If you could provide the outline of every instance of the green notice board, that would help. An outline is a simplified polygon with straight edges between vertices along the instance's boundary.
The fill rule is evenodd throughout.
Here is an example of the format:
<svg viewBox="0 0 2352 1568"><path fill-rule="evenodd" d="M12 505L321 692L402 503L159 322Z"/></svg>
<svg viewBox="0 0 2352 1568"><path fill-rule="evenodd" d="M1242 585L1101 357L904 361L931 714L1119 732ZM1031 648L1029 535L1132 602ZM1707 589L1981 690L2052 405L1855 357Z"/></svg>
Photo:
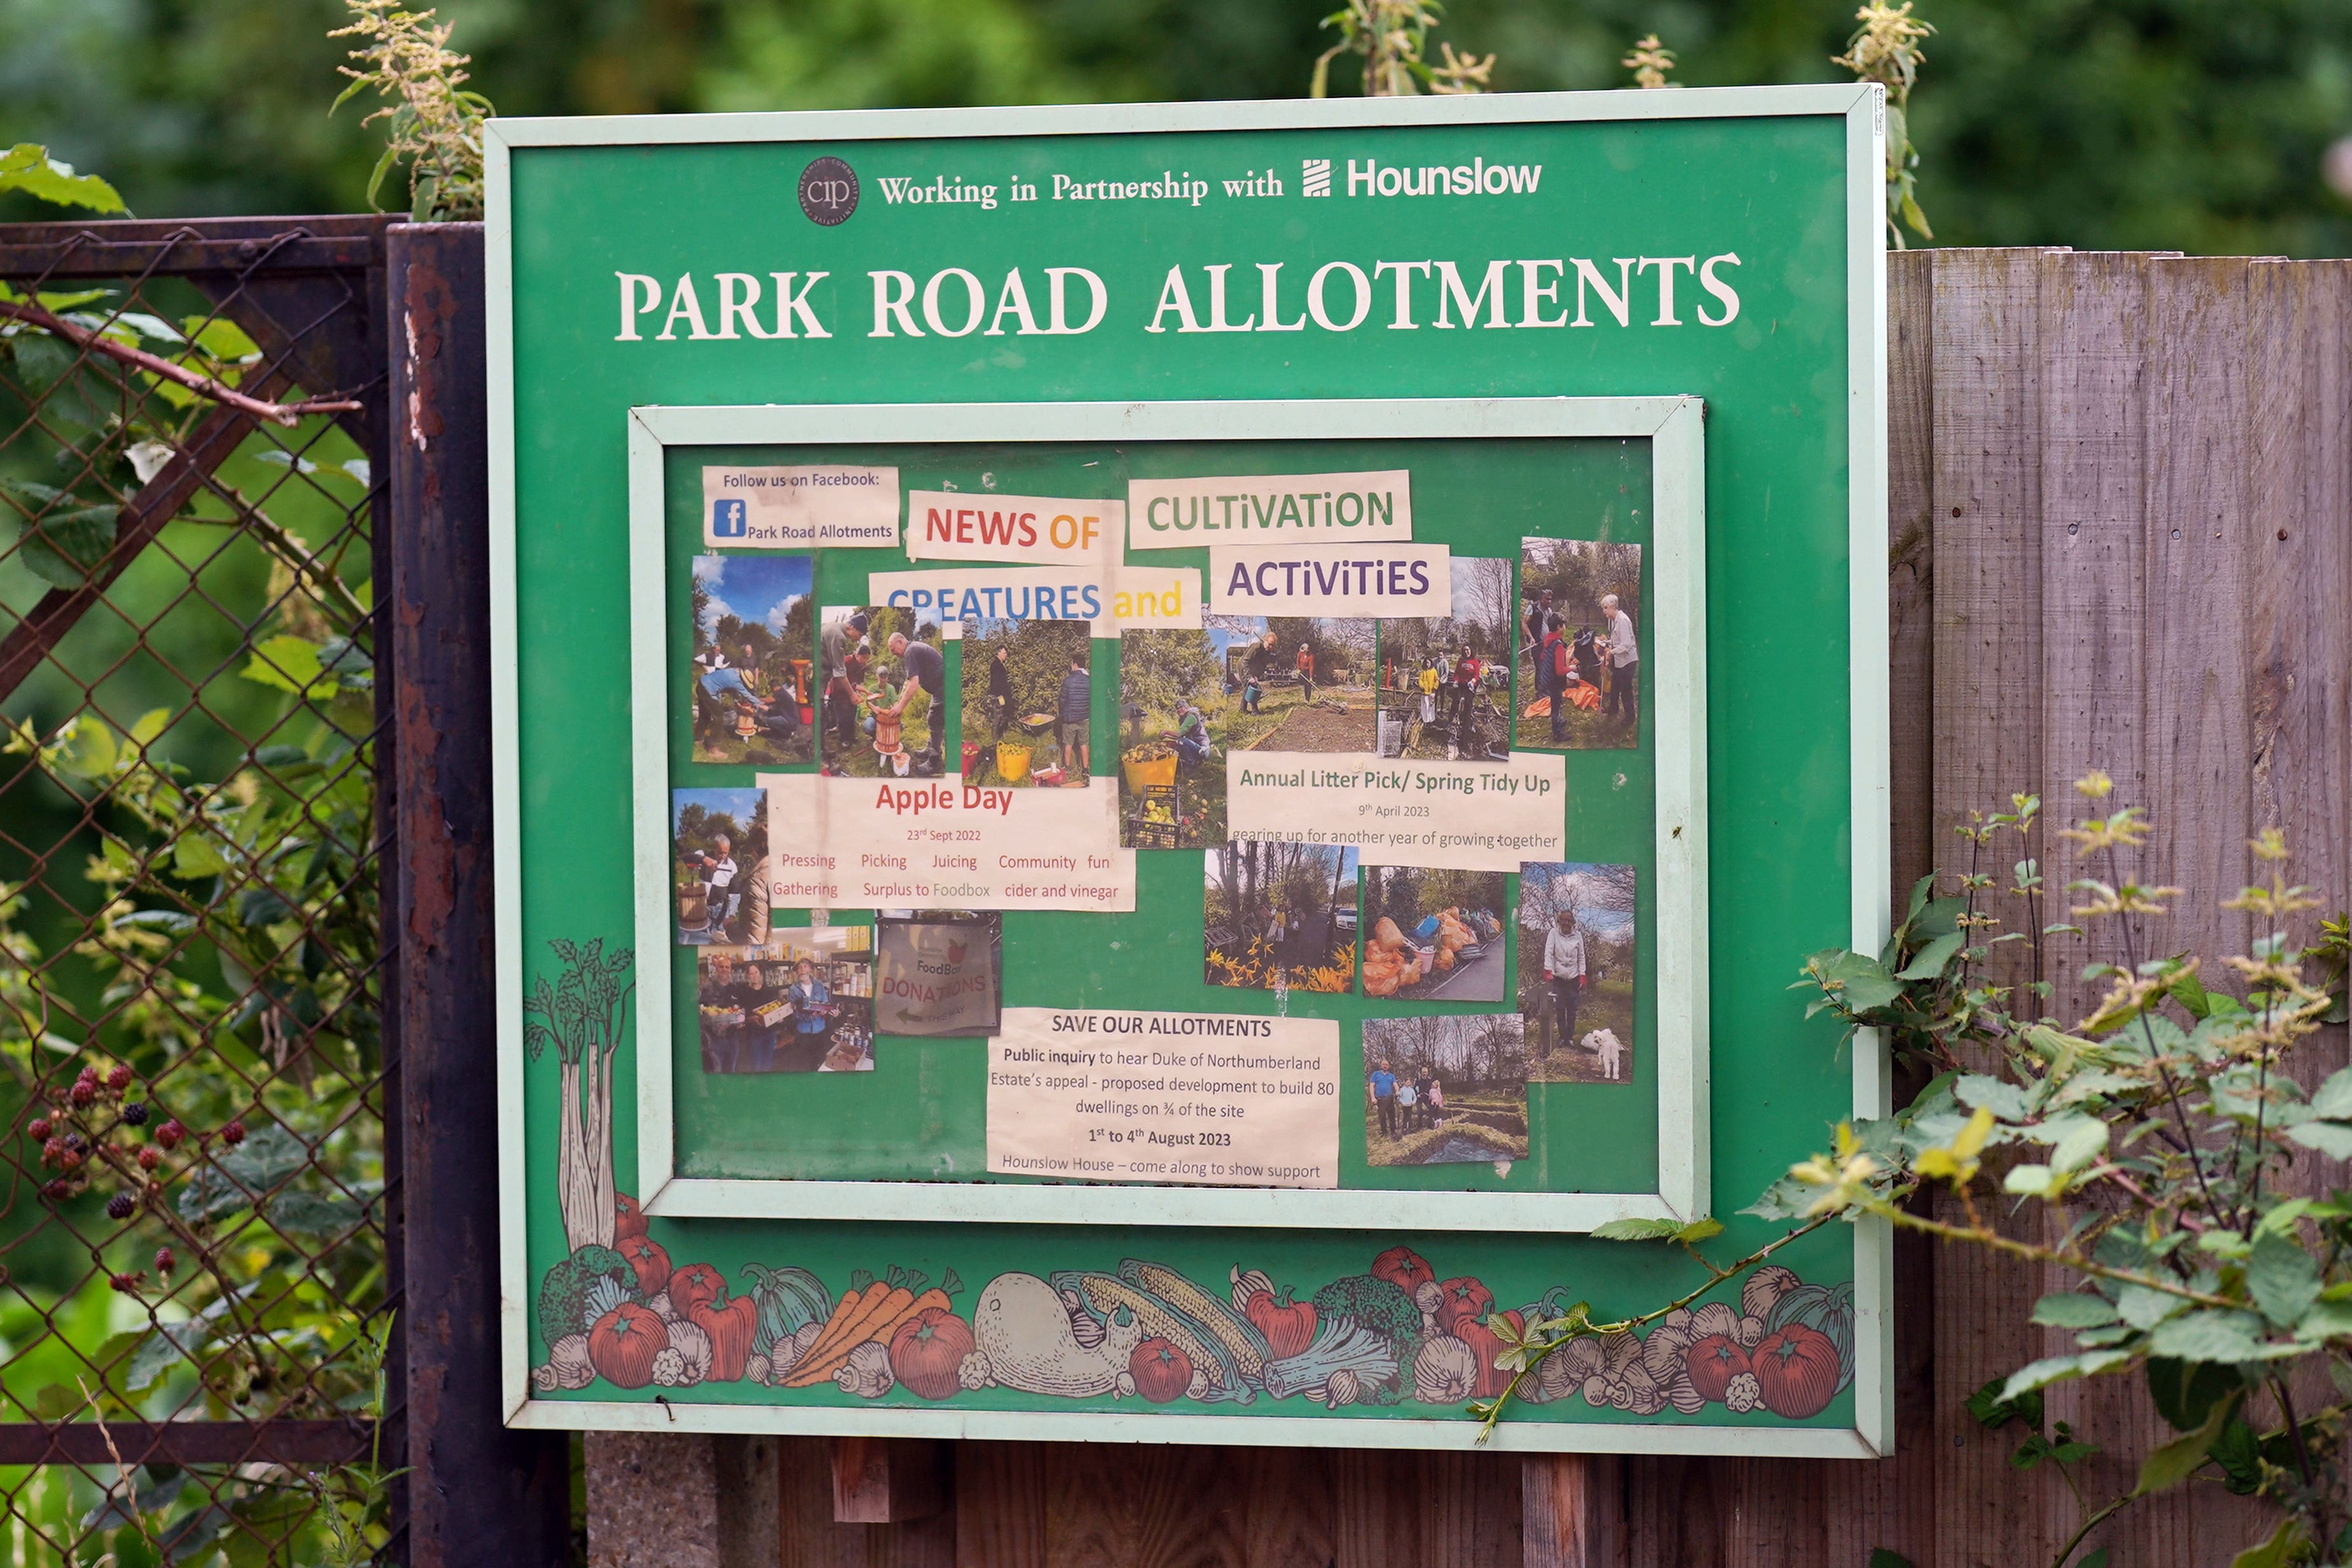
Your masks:
<svg viewBox="0 0 2352 1568"><path fill-rule="evenodd" d="M1882 1108L1878 1050L1842 1057L1785 990L1802 953L1882 939L1885 869L1883 129L1875 89L1782 89L1359 102L493 122L489 153L505 1331L509 1420L533 1426L1446 1447L1475 1439L1465 1406L1498 1392L1497 1337L1583 1301L1602 1319L1644 1312L1701 1281L1676 1249L1592 1237L1612 1221L1721 1218L1740 1250L1769 1234L1736 1212L1838 1118ZM1495 1439L1517 1448L1870 1456L1891 1443L1886 1239L1866 1226L1817 1234L1632 1341L1554 1356Z"/></svg>

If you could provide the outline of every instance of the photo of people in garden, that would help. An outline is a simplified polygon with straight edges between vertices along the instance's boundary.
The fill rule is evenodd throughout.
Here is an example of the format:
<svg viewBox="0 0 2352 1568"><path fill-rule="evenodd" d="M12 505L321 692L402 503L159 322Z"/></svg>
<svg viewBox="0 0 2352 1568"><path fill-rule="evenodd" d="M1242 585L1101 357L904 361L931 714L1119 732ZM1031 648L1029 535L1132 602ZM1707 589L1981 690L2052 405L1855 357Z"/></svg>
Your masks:
<svg viewBox="0 0 2352 1568"><path fill-rule="evenodd" d="M1511 587L1513 562L1506 558L1454 558L1451 563L1452 613L1444 617L1381 620L1378 624L1380 748L1384 756L1480 762L1507 762L1511 738L1513 604Z"/></svg>
<svg viewBox="0 0 2352 1568"><path fill-rule="evenodd" d="M1211 986L1342 993L1351 987L1357 947L1358 885L1357 852L1351 848L1247 841L1211 848L1204 855L1204 977Z"/></svg>
<svg viewBox="0 0 2352 1568"><path fill-rule="evenodd" d="M1508 1013L1412 1017L1367 1020L1361 1027L1367 1163L1374 1166L1504 1162L1526 1158L1529 1150L1528 1107L1528 1057L1520 1017Z"/></svg>
<svg viewBox="0 0 2352 1568"><path fill-rule="evenodd" d="M872 1068L873 927L864 925L772 928L759 945L708 946L696 956L702 1070L712 1074L866 1071Z"/></svg>
<svg viewBox="0 0 2352 1568"><path fill-rule="evenodd" d="M677 943L691 946L716 944L758 945L768 936L766 792L757 788L674 789L672 792L673 841L672 864Z"/></svg>
<svg viewBox="0 0 2352 1568"><path fill-rule="evenodd" d="M1120 744L1118 779L1122 848L1194 849L1224 842L1226 835L1226 759L1234 748L1234 727L1240 695L1227 691L1224 652L1243 637L1239 632L1211 629L1129 629L1121 637L1119 651Z"/></svg>
<svg viewBox="0 0 2352 1568"><path fill-rule="evenodd" d="M692 635L689 698L695 762L778 766L808 762L813 756L813 562L804 555L702 555L692 558L689 583Z"/></svg>
<svg viewBox="0 0 2352 1568"><path fill-rule="evenodd" d="M942 772L945 716L945 667L939 628L899 608L828 606L823 611L818 647L822 681L822 770L830 775L859 777L937 777Z"/></svg>
<svg viewBox="0 0 2352 1568"><path fill-rule="evenodd" d="M1380 865L1366 873L1363 920L1369 931L1361 977L1365 997L1399 1001L1500 1002L1505 998L1507 961L1503 921L1507 901L1507 880L1505 873Z"/></svg>
<svg viewBox="0 0 2352 1568"><path fill-rule="evenodd" d="M1574 862L1531 862L1521 865L1518 916L1518 1008L1526 1021L1530 1077L1538 1082L1630 1082L1633 1070L1637 871L1632 866Z"/></svg>
<svg viewBox="0 0 2352 1568"><path fill-rule="evenodd" d="M1628 748L1639 745L1643 623L1643 547L1635 543L1529 538L1522 539L1519 615L1516 631L1518 709L1513 744L1523 749Z"/></svg>
<svg viewBox="0 0 2352 1568"><path fill-rule="evenodd" d="M961 717L961 770L966 782L998 787L1083 788L1089 783L1092 757L1092 626L1086 621L987 619L963 622L959 707Z"/></svg>
<svg viewBox="0 0 2352 1568"><path fill-rule="evenodd" d="M1204 616L1204 624L1219 641L1228 693L1238 700L1231 728L1234 749L1324 754L1370 754L1374 747L1377 710L1373 664L1377 635L1372 619Z"/></svg>

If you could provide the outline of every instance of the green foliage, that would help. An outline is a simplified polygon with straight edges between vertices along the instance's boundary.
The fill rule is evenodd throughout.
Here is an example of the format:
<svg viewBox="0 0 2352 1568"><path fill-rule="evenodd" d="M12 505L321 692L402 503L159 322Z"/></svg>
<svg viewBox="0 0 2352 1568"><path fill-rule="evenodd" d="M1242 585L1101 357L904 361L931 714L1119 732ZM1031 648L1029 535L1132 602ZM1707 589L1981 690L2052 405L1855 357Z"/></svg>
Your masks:
<svg viewBox="0 0 2352 1568"><path fill-rule="evenodd" d="M16 191L52 204L81 207L100 214L127 214L128 210L112 186L97 175L77 175L71 165L51 158L47 148L28 142L0 151L0 193Z"/></svg>
<svg viewBox="0 0 2352 1568"><path fill-rule="evenodd" d="M410 216L416 222L478 221L483 216L483 124L495 111L487 97L464 88L469 58L446 47L454 25L435 23L435 11L407 11L393 0L344 0L353 19L329 36L364 40L350 56L365 68L339 68L350 83L334 101L333 109L367 90L394 101L364 117L363 125L384 121L386 145L371 173L365 197L373 208L385 178L404 161L410 168Z"/></svg>
<svg viewBox="0 0 2352 1568"><path fill-rule="evenodd" d="M2343 1403L2299 1415L2291 1387L2301 1366L2352 1386L2352 1194L2290 1197L2283 1181L2299 1149L2352 1153L2352 1069L2336 1071L2306 1095L2288 1065L2336 1002L2310 979L2288 930L2319 901L2287 877L2284 838L2271 829L2251 842L2263 878L2227 902L2257 933L2248 953L2224 961L2239 988L2221 990L2195 956L2141 957L2137 931L2164 915L2179 890L2144 883L2135 868L2153 829L2138 808L2105 806L2113 784L2095 771L2076 786L2093 816L2062 831L2079 850L2084 874L2067 885L2078 925L2041 924L2042 882L2032 860L2013 863L2005 897L2025 915L2026 931L2000 934L1993 876L1979 868L2000 841L2032 831L2040 802L2021 794L2011 811L1963 825L1971 860L1951 897L1934 897L1935 877L1915 888L1906 916L1881 954L1821 953L1805 965L1813 1011L1885 1032L1897 1051L1940 1071L1892 1121L1840 1128L1836 1151L1796 1166L1751 1211L1779 1218L1874 1214L1909 1228L2047 1265L2078 1282L2037 1302L2033 1322L2074 1335L2075 1351L2033 1361L1970 1402L1987 1426L2022 1419L2039 1434L2041 1388L2071 1379L2143 1368L2157 1408L2179 1435L2143 1454L2135 1487L2085 1518L2062 1564L2100 1518L2213 1468L2232 1490L2260 1495L2280 1511L2293 1541L2334 1540L2348 1521L2339 1454L2352 1416ZM2071 1027L2042 1011L2052 988L1993 979L1993 951L2004 942L2032 942L2040 972L2099 934L2122 950L2082 971L2105 994ZM1995 1186L2009 1199L2046 1207L2052 1243L2022 1241L1980 1215L1978 1195ZM1928 1185L1949 1187L1966 1218L1937 1219L1907 1200ZM2019 1449L2020 1464L2067 1459L2061 1437Z"/></svg>

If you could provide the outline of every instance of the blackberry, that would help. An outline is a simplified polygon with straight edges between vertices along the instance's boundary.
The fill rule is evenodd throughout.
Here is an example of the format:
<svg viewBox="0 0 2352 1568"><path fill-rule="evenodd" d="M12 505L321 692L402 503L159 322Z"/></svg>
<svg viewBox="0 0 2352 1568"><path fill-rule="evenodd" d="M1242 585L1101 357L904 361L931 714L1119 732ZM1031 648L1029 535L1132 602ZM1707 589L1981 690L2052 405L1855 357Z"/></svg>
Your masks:
<svg viewBox="0 0 2352 1568"><path fill-rule="evenodd" d="M142 1102L131 1102L124 1105L121 1112L121 1121L127 1124L134 1127L145 1124L151 1116L148 1105Z"/></svg>
<svg viewBox="0 0 2352 1568"><path fill-rule="evenodd" d="M106 1213L110 1219L119 1221L128 1219L135 1210L135 1203L127 1194L117 1194L110 1199L106 1207Z"/></svg>

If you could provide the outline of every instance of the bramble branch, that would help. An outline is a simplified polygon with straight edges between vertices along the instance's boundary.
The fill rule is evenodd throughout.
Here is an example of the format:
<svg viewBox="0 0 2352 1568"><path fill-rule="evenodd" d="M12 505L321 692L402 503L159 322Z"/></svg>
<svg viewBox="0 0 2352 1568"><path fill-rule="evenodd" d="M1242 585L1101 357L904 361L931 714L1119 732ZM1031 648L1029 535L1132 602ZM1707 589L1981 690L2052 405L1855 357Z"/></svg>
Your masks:
<svg viewBox="0 0 2352 1568"><path fill-rule="evenodd" d="M179 385L188 391L255 417L292 428L304 415L360 411L362 406L356 399L323 399L280 404L251 397L221 382L173 361L74 325L37 305L0 300L0 317L14 318L70 340L87 350L98 352Z"/></svg>

